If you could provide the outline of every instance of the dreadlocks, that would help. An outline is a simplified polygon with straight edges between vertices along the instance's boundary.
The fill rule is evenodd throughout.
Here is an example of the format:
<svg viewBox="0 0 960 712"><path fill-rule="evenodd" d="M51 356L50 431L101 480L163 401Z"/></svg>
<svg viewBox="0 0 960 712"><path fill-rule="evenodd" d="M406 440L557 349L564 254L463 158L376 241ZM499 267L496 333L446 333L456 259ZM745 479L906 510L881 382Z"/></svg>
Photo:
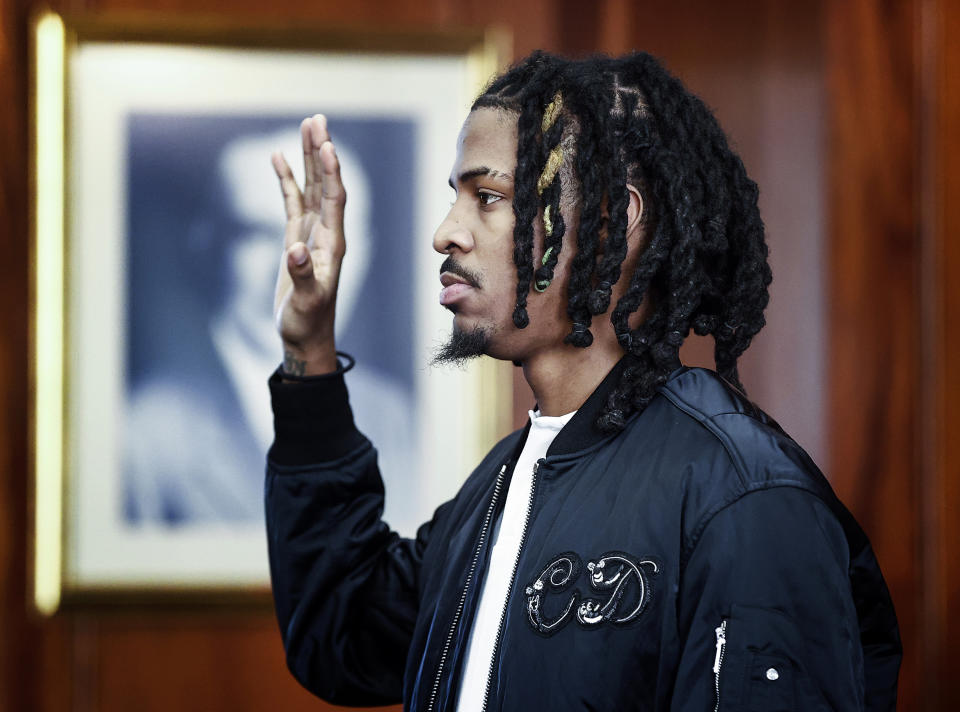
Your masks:
<svg viewBox="0 0 960 712"><path fill-rule="evenodd" d="M716 368L720 375L741 389L736 361L763 326L771 278L763 227L757 205L758 191L710 110L649 54L638 53L619 58L595 57L575 62L538 51L493 81L472 108L495 107L518 114L518 159L513 206L515 217L513 257L518 277L513 323L520 329L528 326L527 299L531 286L539 292L549 288L567 230L560 209L565 195L576 189L580 215L567 290L568 312L573 328L564 341L580 348L592 345L591 318L607 311L627 253L628 183L641 191L647 244L629 275L629 287L614 306L610 319L628 361L600 416L598 426L607 431L621 430L630 414L643 409L679 362L678 350L689 332L714 336ZM543 215L545 243L539 266L533 262L534 220ZM628 318L646 301L648 313L643 323L631 330ZM605 207L609 218L601 246Z"/></svg>

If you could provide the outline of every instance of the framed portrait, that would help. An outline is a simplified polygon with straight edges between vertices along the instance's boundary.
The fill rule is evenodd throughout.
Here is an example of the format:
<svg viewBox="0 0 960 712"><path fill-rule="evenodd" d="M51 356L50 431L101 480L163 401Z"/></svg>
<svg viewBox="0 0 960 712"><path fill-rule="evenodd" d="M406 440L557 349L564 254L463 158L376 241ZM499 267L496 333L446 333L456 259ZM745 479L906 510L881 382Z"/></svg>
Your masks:
<svg viewBox="0 0 960 712"><path fill-rule="evenodd" d="M475 95L507 54L503 37L491 32L409 35L239 27L193 22L188 26L128 19L45 15L36 18L34 37L34 313L33 326L34 586L37 609L50 613L65 601L266 599L269 586L262 499L265 456L273 436L267 379L280 363L281 350L272 315L273 290L282 252L283 204L269 155L282 150L303 184L299 121L319 111L327 115L349 197L344 223L348 246L338 295L336 343L357 360L346 378L356 422L377 448L386 488L385 521L408 537L455 491L495 439L508 430L511 413L511 368L484 358L463 369L431 366L431 354L450 332L450 316L437 303L439 256L431 248L431 236L450 205L447 181L460 126Z"/></svg>

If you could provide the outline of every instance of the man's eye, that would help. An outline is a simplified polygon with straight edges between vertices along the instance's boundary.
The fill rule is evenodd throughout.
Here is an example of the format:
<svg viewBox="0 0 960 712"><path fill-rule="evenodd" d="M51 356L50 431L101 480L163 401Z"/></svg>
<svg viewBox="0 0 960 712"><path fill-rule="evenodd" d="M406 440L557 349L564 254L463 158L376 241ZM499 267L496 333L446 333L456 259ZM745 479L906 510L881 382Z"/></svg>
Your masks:
<svg viewBox="0 0 960 712"><path fill-rule="evenodd" d="M482 191L478 191L478 200L482 206L488 206L502 199L502 196Z"/></svg>

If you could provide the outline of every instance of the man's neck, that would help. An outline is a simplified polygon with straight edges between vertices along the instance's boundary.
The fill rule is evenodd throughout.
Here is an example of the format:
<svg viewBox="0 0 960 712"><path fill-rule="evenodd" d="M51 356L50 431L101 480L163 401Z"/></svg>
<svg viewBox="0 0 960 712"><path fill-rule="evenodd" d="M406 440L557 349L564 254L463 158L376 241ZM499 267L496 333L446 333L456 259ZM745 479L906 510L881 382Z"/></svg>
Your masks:
<svg viewBox="0 0 960 712"><path fill-rule="evenodd" d="M579 409L623 355L617 344L610 344L605 349L601 343L594 343L591 347L581 348L565 345L560 348L536 354L523 362L522 366L525 379L532 389L541 413L548 416L560 416Z"/></svg>

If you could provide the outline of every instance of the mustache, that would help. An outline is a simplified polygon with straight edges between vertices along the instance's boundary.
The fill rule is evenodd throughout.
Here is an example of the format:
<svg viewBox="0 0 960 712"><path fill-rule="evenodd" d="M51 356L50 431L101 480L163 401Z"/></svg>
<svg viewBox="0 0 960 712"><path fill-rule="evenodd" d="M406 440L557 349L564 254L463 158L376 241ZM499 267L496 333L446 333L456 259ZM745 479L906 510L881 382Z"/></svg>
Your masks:
<svg viewBox="0 0 960 712"><path fill-rule="evenodd" d="M471 286L478 289L482 288L482 280L479 274L472 272L455 260L452 256L448 256L443 262L439 270L441 274L445 272L461 277Z"/></svg>

